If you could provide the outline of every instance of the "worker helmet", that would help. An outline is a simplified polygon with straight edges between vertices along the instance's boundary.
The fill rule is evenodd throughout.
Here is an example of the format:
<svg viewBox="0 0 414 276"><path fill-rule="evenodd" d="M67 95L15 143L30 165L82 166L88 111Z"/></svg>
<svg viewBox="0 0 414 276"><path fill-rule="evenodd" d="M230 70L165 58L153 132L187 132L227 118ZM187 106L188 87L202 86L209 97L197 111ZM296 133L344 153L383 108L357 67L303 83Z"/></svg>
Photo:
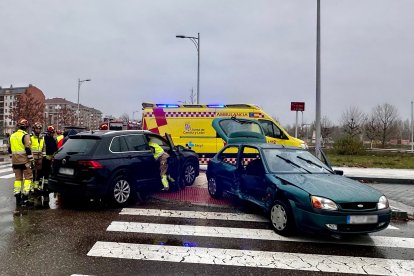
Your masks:
<svg viewBox="0 0 414 276"><path fill-rule="evenodd" d="M100 130L108 130L108 125L107 124L103 124L100 126Z"/></svg>
<svg viewBox="0 0 414 276"><path fill-rule="evenodd" d="M43 126L40 122L36 122L33 126L34 129L42 129L43 127Z"/></svg>
<svg viewBox="0 0 414 276"><path fill-rule="evenodd" d="M18 121L18 124L16 124L20 127L28 127L29 125L29 123L26 119L22 118Z"/></svg>
<svg viewBox="0 0 414 276"><path fill-rule="evenodd" d="M54 133L55 132L55 128L54 127L50 125L50 126L47 127L47 132L50 133Z"/></svg>

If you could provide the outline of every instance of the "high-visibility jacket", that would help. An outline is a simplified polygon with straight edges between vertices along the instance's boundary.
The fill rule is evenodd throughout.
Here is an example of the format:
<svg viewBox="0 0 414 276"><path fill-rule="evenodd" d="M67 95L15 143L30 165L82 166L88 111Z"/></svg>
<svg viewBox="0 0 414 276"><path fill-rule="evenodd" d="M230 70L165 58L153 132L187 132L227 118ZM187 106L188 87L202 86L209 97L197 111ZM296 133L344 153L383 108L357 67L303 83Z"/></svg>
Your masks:
<svg viewBox="0 0 414 276"><path fill-rule="evenodd" d="M19 129L10 136L10 146L12 157L12 164L17 165L21 164L25 164L29 162L29 158L32 158L30 146L30 138L27 132L23 130Z"/></svg>
<svg viewBox="0 0 414 276"><path fill-rule="evenodd" d="M151 142L149 142L149 146L153 148L154 150L154 158L157 159L161 156L164 152L163 148L159 145L155 143Z"/></svg>
<svg viewBox="0 0 414 276"><path fill-rule="evenodd" d="M45 149L44 137L41 135L37 136L35 135L31 135L31 148L34 159L41 159L43 155L45 155L46 154Z"/></svg>
<svg viewBox="0 0 414 276"><path fill-rule="evenodd" d="M56 137L57 143L59 143L64 137L64 135L59 135Z"/></svg>

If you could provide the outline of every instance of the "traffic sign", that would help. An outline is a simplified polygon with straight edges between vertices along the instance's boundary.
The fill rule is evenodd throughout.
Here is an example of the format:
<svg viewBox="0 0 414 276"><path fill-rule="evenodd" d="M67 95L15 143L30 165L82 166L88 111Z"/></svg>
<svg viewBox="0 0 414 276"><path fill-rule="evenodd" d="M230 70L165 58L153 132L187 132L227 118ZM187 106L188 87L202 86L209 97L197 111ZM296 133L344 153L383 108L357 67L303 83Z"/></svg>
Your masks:
<svg viewBox="0 0 414 276"><path fill-rule="evenodd" d="M291 102L291 111L304 111L305 109L305 102Z"/></svg>

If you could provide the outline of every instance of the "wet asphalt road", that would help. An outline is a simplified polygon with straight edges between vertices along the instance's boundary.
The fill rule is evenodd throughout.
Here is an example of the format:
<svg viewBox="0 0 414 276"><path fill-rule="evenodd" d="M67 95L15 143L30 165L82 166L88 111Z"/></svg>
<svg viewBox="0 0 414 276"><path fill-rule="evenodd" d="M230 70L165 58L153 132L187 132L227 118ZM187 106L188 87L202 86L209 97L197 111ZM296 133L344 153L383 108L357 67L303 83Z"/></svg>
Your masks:
<svg viewBox="0 0 414 276"><path fill-rule="evenodd" d="M30 209L25 215L13 216L14 198L11 191L13 179L0 179L0 275L69 275L76 274L99 275L223 275L227 274L256 275L303 275L305 271L299 270L276 269L209 264L191 263L139 260L86 256L98 241L152 245L219 248L268 252L301 253L308 255L351 256L366 258L414 260L414 248L409 246L405 247L379 246L364 246L352 244L357 238L352 237L343 239L340 245L337 240L329 237L317 237L310 235L298 235L305 242L224 237L220 238L162 233L139 233L120 231L106 231L113 221L121 221L127 223L153 223L186 226L248 228L255 230L267 230L271 229L267 222L226 221L222 220L207 220L190 218L120 215L121 208L112 208L101 202L74 203L62 206L52 201L49 209ZM192 205L188 203L175 203L150 199L144 203L129 207L154 209L242 213L254 213L261 216L261 212L252 207L239 202L235 206L215 207L207 207ZM392 225L397 229L389 229L370 235L364 235L361 239L368 240L377 236L387 237L391 240L397 238L414 238L413 222L393 222ZM306 275L324 275L324 273L306 271ZM343 275L339 274L326 273L326 275Z"/></svg>

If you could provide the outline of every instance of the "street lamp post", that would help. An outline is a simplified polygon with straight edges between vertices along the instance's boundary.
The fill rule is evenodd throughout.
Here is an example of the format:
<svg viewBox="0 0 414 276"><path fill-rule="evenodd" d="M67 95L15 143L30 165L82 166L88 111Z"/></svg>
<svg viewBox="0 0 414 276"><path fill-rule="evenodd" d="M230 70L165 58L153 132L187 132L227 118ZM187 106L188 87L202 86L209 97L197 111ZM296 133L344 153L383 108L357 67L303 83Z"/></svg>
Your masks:
<svg viewBox="0 0 414 276"><path fill-rule="evenodd" d="M321 78L320 73L321 69L320 60L320 0L317 0L317 26L316 49L316 116L315 121L316 133L315 148L315 152L317 157L320 157L321 153L320 154L321 146L321 93L320 84Z"/></svg>
<svg viewBox="0 0 414 276"><path fill-rule="evenodd" d="M413 101L411 101L411 152L413 152L414 142L414 132L413 117L414 117L413 112Z"/></svg>
<svg viewBox="0 0 414 276"><path fill-rule="evenodd" d="M80 124L80 120L79 122L80 116L80 111L79 107L80 107L79 101L80 89L82 83L87 81L91 81L91 79L86 79L82 80L78 79L78 87L77 108L77 123L78 127Z"/></svg>
<svg viewBox="0 0 414 276"><path fill-rule="evenodd" d="M187 38L191 40L195 46L197 51L198 60L197 73L197 104L199 104L200 100L200 34L199 32L197 37L192 37L181 35L176 35L177 38Z"/></svg>

